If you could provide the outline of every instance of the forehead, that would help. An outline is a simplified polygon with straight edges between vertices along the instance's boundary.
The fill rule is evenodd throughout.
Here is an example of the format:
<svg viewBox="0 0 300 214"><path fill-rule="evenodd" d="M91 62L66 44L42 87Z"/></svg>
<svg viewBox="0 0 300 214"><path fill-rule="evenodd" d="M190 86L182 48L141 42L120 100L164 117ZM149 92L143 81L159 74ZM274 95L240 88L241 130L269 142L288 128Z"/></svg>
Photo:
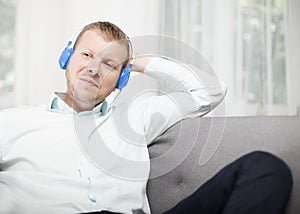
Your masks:
<svg viewBox="0 0 300 214"><path fill-rule="evenodd" d="M80 51L86 50L91 51L94 56L98 56L112 58L120 63L127 59L127 49L125 41L109 41L103 38L103 37L99 32L92 30L87 30L82 36L76 48Z"/></svg>

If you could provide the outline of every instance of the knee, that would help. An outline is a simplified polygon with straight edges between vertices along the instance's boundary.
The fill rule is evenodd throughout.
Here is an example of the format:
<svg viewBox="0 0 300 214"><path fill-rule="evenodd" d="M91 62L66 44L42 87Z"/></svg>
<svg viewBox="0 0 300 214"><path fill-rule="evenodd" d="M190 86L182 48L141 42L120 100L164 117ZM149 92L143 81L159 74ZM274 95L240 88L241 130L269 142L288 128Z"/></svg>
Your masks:
<svg viewBox="0 0 300 214"><path fill-rule="evenodd" d="M272 181L283 188L291 190L293 183L292 173L289 167L283 160L276 156L270 153L262 151L256 151L249 154L248 155L250 161L254 161L256 166L266 174L273 177Z"/></svg>

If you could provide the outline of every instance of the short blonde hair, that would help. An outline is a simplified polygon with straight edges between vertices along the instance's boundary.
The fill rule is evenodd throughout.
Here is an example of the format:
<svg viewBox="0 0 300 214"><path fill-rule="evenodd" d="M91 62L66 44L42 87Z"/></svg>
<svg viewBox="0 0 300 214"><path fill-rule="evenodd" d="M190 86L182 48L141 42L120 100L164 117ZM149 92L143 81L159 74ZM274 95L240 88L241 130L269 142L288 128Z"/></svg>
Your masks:
<svg viewBox="0 0 300 214"><path fill-rule="evenodd" d="M127 54L128 58L128 59L132 57L132 49L131 44L129 38L119 27L112 23L105 21L96 21L98 22L91 23L85 26L79 34L74 44L74 50L76 49L77 45L80 41L85 32L89 30L93 30L97 32L107 41L126 41ZM128 62L124 62L124 66L126 63Z"/></svg>

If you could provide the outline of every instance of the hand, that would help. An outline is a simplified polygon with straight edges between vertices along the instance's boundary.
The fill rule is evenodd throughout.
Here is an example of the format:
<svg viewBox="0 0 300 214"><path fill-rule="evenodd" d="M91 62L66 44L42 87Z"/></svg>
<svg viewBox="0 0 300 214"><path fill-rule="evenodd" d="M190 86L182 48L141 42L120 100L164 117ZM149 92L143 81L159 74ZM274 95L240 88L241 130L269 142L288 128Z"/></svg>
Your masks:
<svg viewBox="0 0 300 214"><path fill-rule="evenodd" d="M152 57L148 57L144 56L146 57L141 57L135 58L133 64L132 71L140 72L144 72L144 70L146 66Z"/></svg>

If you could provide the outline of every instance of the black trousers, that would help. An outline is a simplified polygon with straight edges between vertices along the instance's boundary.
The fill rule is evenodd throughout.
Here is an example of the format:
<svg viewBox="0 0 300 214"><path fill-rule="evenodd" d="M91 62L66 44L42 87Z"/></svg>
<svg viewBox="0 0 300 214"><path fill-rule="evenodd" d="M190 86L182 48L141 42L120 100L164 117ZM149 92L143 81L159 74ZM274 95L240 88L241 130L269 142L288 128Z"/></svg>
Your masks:
<svg viewBox="0 0 300 214"><path fill-rule="evenodd" d="M293 184L291 172L287 165L281 160L270 153L262 152L253 152L238 159L224 168L204 184L194 193L180 202L174 208L164 213L169 214L190 213L213 214L221 213L226 214L284 214Z"/></svg>
<svg viewBox="0 0 300 214"><path fill-rule="evenodd" d="M210 179L191 195L184 199L171 209L165 212L165 214L183 214L187 213L192 214L196 213L207 214L280 214L284 213L288 202L293 183L291 172L287 165L280 159L269 153L257 151L245 155L228 165L220 171L212 178ZM109 213L111 212L103 211L99 213Z"/></svg>

